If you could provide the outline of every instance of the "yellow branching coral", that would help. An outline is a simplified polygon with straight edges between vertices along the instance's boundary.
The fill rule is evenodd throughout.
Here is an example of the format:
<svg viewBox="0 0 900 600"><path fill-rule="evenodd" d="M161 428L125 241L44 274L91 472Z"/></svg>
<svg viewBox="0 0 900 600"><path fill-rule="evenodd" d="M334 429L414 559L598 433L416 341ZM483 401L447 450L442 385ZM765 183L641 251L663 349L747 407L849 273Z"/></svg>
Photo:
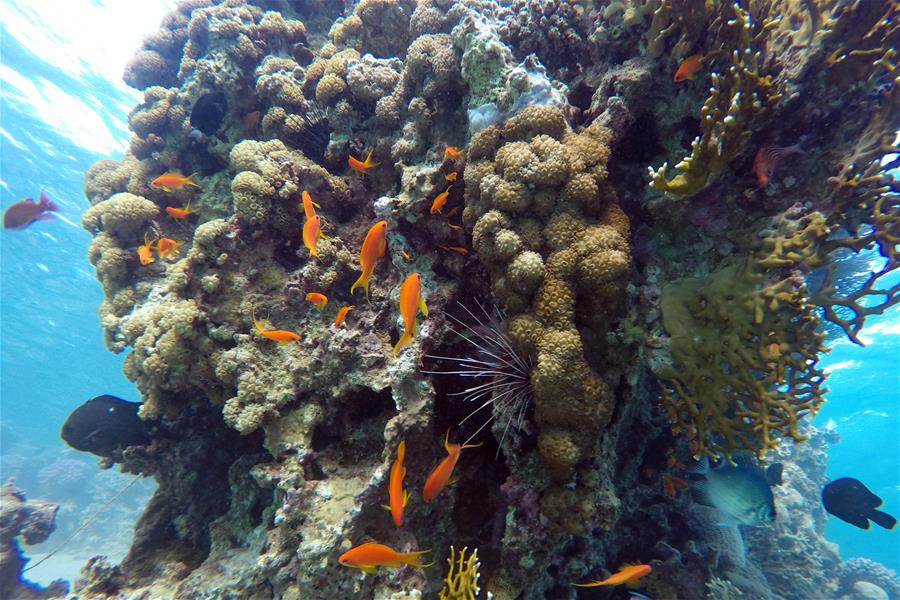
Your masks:
<svg viewBox="0 0 900 600"><path fill-rule="evenodd" d="M448 573L444 580L446 584L439 593L439 600L478 600L480 590L478 583L480 565L476 549L466 558L465 554L468 549L464 547L457 555L453 546L451 546L450 555L447 560L449 565ZM486 598L490 599L492 595L488 593Z"/></svg>
<svg viewBox="0 0 900 600"><path fill-rule="evenodd" d="M737 27L734 42L738 47L730 52L732 65L722 74L713 72L709 95L701 109L700 122L701 134L693 140L691 154L674 166L682 172L669 179L668 163L664 163L659 169L648 168L652 187L677 198L686 198L703 190L744 147L751 134L750 126L778 96L771 91L770 77L761 76L758 71L763 52L751 50L752 25L747 13L734 5L734 18L725 20L720 29Z"/></svg>
<svg viewBox="0 0 900 600"><path fill-rule="evenodd" d="M742 449L762 454L778 446L779 438L805 439L798 430L799 421L805 414L814 414L823 400L825 375L817 366L818 355L825 350L813 306L804 301L802 287L797 289L788 278L770 286L766 285L766 268L751 258L743 263L726 266L709 277L683 280L664 287L662 298L663 323L671 336L669 347L673 363L670 371L661 373L667 383L662 386L663 399L675 431L683 430L691 442L692 453L718 458Z"/></svg>

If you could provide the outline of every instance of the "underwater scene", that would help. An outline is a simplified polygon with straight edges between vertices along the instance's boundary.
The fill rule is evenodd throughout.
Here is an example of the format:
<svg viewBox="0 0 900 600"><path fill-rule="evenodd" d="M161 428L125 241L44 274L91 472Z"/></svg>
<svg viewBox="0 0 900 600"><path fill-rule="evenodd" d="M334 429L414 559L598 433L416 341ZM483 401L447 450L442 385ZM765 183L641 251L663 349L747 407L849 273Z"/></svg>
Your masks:
<svg viewBox="0 0 900 600"><path fill-rule="evenodd" d="M900 600L900 2L880 0L0 0L0 599L205 600L402 600Z"/></svg>

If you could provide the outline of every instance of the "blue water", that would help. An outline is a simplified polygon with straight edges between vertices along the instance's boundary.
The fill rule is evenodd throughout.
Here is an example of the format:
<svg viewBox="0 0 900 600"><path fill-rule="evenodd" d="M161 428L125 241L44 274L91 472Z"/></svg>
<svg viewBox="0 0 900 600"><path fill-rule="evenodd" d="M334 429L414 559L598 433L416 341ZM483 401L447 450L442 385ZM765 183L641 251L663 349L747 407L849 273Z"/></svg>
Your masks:
<svg viewBox="0 0 900 600"><path fill-rule="evenodd" d="M83 173L95 160L120 157L128 142L127 111L141 96L120 82L123 64L139 45L144 33L154 30L171 1L134 9L135 16L150 15L145 23L120 20L123 8L134 3L37 1L0 3L0 80L0 204L4 207L25 197L37 197L42 187L63 209L60 220L0 234L0 481L12 477L28 496L61 503L55 534L44 544L27 551L34 558L54 548L107 499L132 480L132 476L98 469L95 456L69 450L57 436L68 413L86 400L104 392L132 400L139 399L136 390L121 374L122 357L106 351L97 314L103 294L85 254L91 237L80 226L80 213L89 205L82 193ZM154 486L151 480L141 480L101 513L100 518L62 551L26 576L45 584L57 577L74 578L85 559L101 552L118 561L126 552L134 522Z"/></svg>
<svg viewBox="0 0 900 600"><path fill-rule="evenodd" d="M0 236L0 478L14 477L29 496L62 503L56 535L29 554L38 557L57 546L79 524L132 478L113 471L99 471L92 456L68 450L57 434L69 411L95 395L112 394L131 400L139 399L136 390L121 374L122 358L106 351L96 313L103 294L85 257L90 236L79 227L80 212L89 205L82 194L83 172L97 159L119 157L128 141L127 112L140 96L120 83L121 68L141 42L142 34L154 30L170 2L104 2L84 0L21 2L9 0L0 5L0 49L2 53L0 101L0 203L3 207L45 189L65 211L59 220ZM823 362L831 369L830 394L815 423L836 427L842 441L830 449L829 477L856 476L885 500L885 510L900 516L900 309L883 316L872 319L865 331L866 349L839 339ZM101 552L118 561L127 549L132 526L154 485L143 480L102 512L102 518L28 577L46 583L56 577L73 578L84 559ZM828 538L840 545L843 557L867 556L900 571L900 532L879 530L862 531L831 517L826 530Z"/></svg>

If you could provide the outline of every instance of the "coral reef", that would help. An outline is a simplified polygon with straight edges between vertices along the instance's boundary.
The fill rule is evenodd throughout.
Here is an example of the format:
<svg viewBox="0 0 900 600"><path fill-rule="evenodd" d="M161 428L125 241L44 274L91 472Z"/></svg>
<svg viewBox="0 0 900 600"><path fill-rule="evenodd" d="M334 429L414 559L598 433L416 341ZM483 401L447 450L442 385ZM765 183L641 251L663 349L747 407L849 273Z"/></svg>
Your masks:
<svg viewBox="0 0 900 600"><path fill-rule="evenodd" d="M58 505L36 500L27 500L23 491L17 488L12 480L7 480L0 489L0 595L11 600L35 600L65 596L68 591L68 585L63 581L57 581L45 588L24 579L23 572L28 561L20 547L17 538L21 537L24 544L33 545L45 541L55 529L55 521Z"/></svg>
<svg viewBox="0 0 900 600"><path fill-rule="evenodd" d="M159 482L122 565L95 558L84 567L77 592L91 597L476 598L575 598L573 583L633 561L653 566L641 584L652 598L807 597L818 589L850 596L865 582L893 595L887 578L862 582L822 539L824 516L817 502L825 470L822 440L805 422L826 397L821 323L829 322L857 343L867 318L900 303L896 274L900 219L896 181L889 177L898 112L896 3L874 0L855 12L839 1L622 0L608 3L518 0L368 0L354 1L187 0L177 5L128 65L124 79L144 94L128 118L134 135L124 159L97 162L85 175L83 226L93 237L88 257L105 292L99 316L109 350L125 353L124 372L142 394L142 416L159 418L172 435L123 450L109 461ZM760 532L716 527L719 517L682 493L689 456L727 456L742 449L785 464L786 484L775 491L779 521ZM452 567L442 581L438 567L365 573L339 565L336 557L368 539L405 551L432 549L434 561ZM460 481L426 504L418 493L423 477L443 455L437 443L449 430L451 439L482 445L464 452L453 473ZM404 328L397 310L400 282L418 272L430 314L395 360L390 352ZM400 439L407 444L408 505L402 529L384 514L388 472ZM352 292L365 233L383 219L388 231L365 298ZM798 144L803 147L760 188L752 171L757 148ZM881 262L852 289L838 285L837 257L874 251ZM218 127L193 128L189 119L199 100L212 94L227 107ZM151 182L164 172L194 173L196 185L167 191ZM312 211L324 235L312 257L300 234ZM675 69L693 54L701 66L692 81L673 82ZM160 237L184 244L177 256L159 257ZM329 297L321 312L304 300L311 291ZM500 309L471 323L475 302ZM341 325L333 322L341 306L354 306ZM470 385L485 364L498 372ZM272 332L291 333L292 343L276 344ZM348 166L371 155L372 168ZM511 372L515 387L496 383Z"/></svg>

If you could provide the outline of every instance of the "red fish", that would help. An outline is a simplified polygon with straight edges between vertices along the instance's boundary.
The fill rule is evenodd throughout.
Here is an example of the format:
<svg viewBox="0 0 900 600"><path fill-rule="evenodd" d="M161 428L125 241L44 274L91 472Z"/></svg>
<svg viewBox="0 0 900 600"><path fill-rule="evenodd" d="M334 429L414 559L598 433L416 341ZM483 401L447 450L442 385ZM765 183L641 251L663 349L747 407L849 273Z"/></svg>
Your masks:
<svg viewBox="0 0 900 600"><path fill-rule="evenodd" d="M674 82L679 83L688 80L693 80L697 73L699 72L703 65L704 55L700 54L695 54L684 59L680 64L673 78Z"/></svg>
<svg viewBox="0 0 900 600"><path fill-rule="evenodd" d="M799 144L795 144L787 147L779 147L774 145L766 144L760 147L754 158L753 165L753 169L755 173L760 187L767 186L780 161L786 157L795 154L800 154L804 153Z"/></svg>
<svg viewBox="0 0 900 600"><path fill-rule="evenodd" d="M25 229L33 223L39 221L52 221L55 217L51 212L59 212L58 206L48 198L43 189L40 193L40 201L36 203L30 198L14 203L5 210L3 220L3 226L7 229L18 230Z"/></svg>

